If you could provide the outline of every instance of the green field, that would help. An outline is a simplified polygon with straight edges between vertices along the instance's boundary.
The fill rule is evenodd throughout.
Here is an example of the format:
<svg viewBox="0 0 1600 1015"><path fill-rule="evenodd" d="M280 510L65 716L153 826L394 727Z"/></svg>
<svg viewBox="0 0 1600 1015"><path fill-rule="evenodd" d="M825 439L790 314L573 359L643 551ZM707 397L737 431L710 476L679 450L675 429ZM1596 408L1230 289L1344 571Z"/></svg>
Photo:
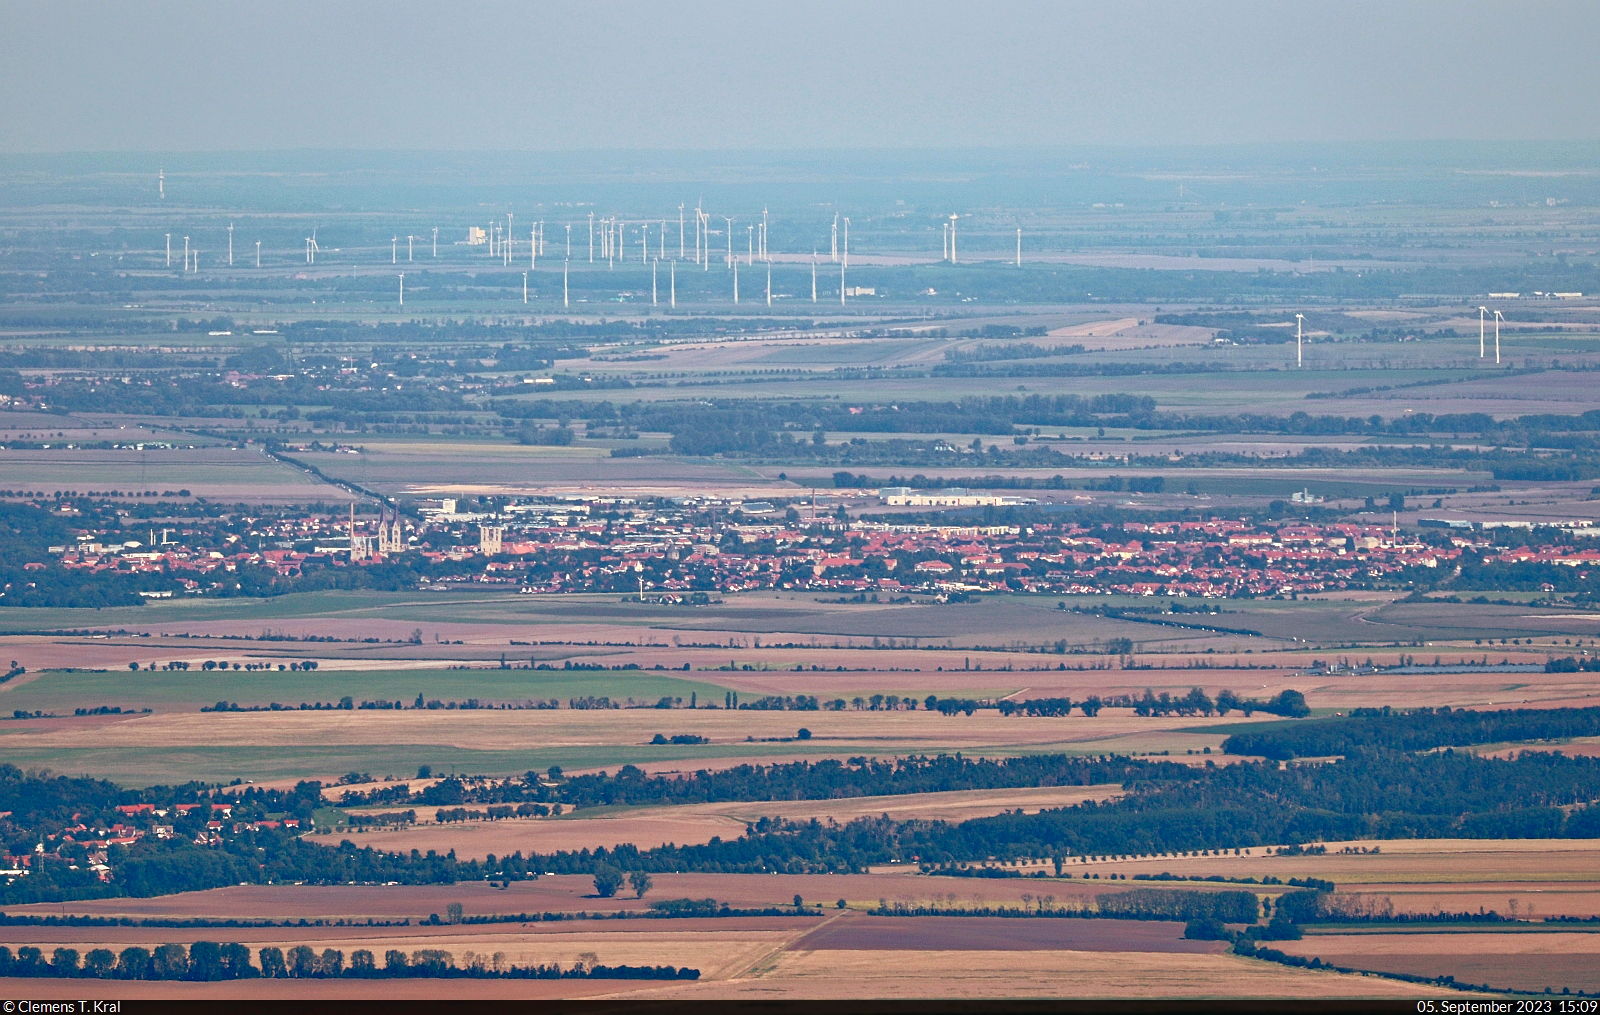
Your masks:
<svg viewBox="0 0 1600 1015"><path fill-rule="evenodd" d="M645 671L597 671L470 669L264 671L204 671L196 667L186 671L44 671L33 681L0 691L0 707L69 715L75 708L93 708L106 705L167 711L193 709L224 700L246 707L274 702L296 706L301 703L334 702L347 695L357 700L401 700L409 706L420 692L429 700L462 701L471 698L497 702L555 698L560 700L589 695L653 703L663 696L720 700L726 689L715 684Z"/></svg>
<svg viewBox="0 0 1600 1015"><path fill-rule="evenodd" d="M773 743L688 746L606 745L508 750L481 750L433 744L354 745L250 747L97 748L6 749L5 761L23 768L46 768L62 774L107 778L126 786L182 783L192 780L227 783L237 778L259 781L314 777L315 773L365 772L377 776L413 777L420 765L430 765L436 774L466 773L504 777L558 765L572 771L597 767L614 768L625 764L730 757L791 757L798 754L831 755L823 745L807 751L802 745Z"/></svg>

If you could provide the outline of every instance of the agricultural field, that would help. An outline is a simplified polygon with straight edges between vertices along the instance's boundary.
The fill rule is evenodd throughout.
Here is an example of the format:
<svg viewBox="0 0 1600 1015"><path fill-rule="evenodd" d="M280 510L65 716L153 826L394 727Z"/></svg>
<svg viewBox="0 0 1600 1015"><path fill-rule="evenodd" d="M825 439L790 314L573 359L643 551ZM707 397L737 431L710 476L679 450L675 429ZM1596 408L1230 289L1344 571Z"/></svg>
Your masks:
<svg viewBox="0 0 1600 1015"><path fill-rule="evenodd" d="M1451 998L1600 989L1600 532L1600 305L1590 147L1506 151L1318 152L1319 169L1215 168L1208 155L1115 156L1067 170L940 154L913 168L864 156L854 176L735 154L648 171L533 155L515 174L478 160L308 167L299 155L193 156L147 201L122 163L12 160L0 223L0 849L0 985L7 997L74 996L78 981L6 975L21 947L122 950L232 940L263 970L276 948L330 950L290 980L117 980L119 997L596 999ZM472 976L349 979L338 961L395 950ZM698 979L499 979L507 967L698 969ZM695 192L707 206L697 262L674 256L668 210ZM552 230L536 262L481 226L515 207L517 243ZM180 272L164 249L169 230L207 253ZM959 219L963 260L931 253ZM844 214L850 277L827 241ZM224 262L222 232L253 254Z"/></svg>
<svg viewBox="0 0 1600 1015"><path fill-rule="evenodd" d="M347 839L359 845L388 851L417 849L450 852L464 858L481 858L489 854L606 848L627 844L648 848L671 842L688 845L708 842L712 837L737 838L762 817L778 817L793 821L847 822L862 817L888 816L900 820L959 821L998 814L1017 808L1032 810L1070 806L1089 800L1106 801L1122 796L1114 787L1041 787L1013 790L956 791L842 799L835 801L761 801L679 805L671 807L605 807L574 810L558 818L514 819L427 824L390 830L369 831L335 828L321 839L332 845ZM330 788L324 795L337 800L339 790Z"/></svg>

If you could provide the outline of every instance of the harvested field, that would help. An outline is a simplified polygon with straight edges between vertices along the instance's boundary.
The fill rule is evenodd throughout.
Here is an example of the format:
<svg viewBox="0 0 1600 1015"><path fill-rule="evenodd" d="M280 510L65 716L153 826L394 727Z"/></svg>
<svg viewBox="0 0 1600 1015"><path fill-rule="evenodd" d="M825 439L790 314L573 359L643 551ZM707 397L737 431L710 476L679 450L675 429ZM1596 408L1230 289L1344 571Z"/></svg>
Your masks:
<svg viewBox="0 0 1600 1015"><path fill-rule="evenodd" d="M549 912L590 912L643 911L656 899L712 897L735 908L789 907L797 893L810 905L833 906L841 898L854 908L876 907L882 899L911 905L1022 906L1021 893L1054 892L1065 901L1068 894L1121 890L1101 882L1075 883L1005 879L922 877L911 869L903 873L791 875L730 874L654 874L655 887L644 901L627 896L597 899L590 876L554 875L510 883L508 889L494 889L484 882L420 886L326 885L235 886L149 898L123 898L10 906L6 912L16 915L83 915L139 919L288 920L424 920L431 913L444 914L449 903L460 902L466 916Z"/></svg>
<svg viewBox="0 0 1600 1015"><path fill-rule="evenodd" d="M1241 997L1298 998L1463 996L1453 991L1353 975L1301 970L1224 954L1140 952L1022 951L1004 952L963 950L896 953L892 958L879 951L785 951L755 977L642 989L631 997L760 999L764 1000L860 998L1085 998Z"/></svg>
<svg viewBox="0 0 1600 1015"><path fill-rule="evenodd" d="M461 859L478 859L490 853L503 856L517 851L547 853L629 843L647 849L670 842L682 845L705 843L715 835L731 840L745 834L746 824L771 815L797 820L832 819L842 823L858 817L887 814L897 820L920 819L964 820L1021 808L1031 811L1072 805L1087 800L1108 800L1122 795L1118 786L1085 787L1053 787L998 791L980 790L821 801L756 801L622 809L584 818L585 810L557 819L513 819L418 825L387 831L340 831L317 837L333 845L344 839L383 851L435 850L442 853L454 849Z"/></svg>
<svg viewBox="0 0 1600 1015"><path fill-rule="evenodd" d="M1174 874L1233 877L1317 877L1341 884L1360 884L1364 890L1385 890L1384 886L1433 882L1444 884L1593 882L1600 865L1600 839L1528 839L1506 840L1441 839L1437 840L1373 840L1349 843L1328 842L1328 854L1285 857L1265 856L1258 847L1251 855L1098 861L1068 864L1071 872L1108 870L1128 874L1170 872ZM1378 853L1340 853L1346 847L1378 849Z"/></svg>
<svg viewBox="0 0 1600 1015"><path fill-rule="evenodd" d="M1381 907L1385 901L1392 904L1394 912L1410 914L1475 912L1482 909L1508 916L1533 919L1561 916L1581 918L1600 917L1600 881L1543 883L1511 882L1412 884L1398 883L1381 885L1341 884L1338 891L1370 898Z"/></svg>
<svg viewBox="0 0 1600 1015"><path fill-rule="evenodd" d="M1535 932L1509 933L1465 931L1453 933L1414 933L1315 935L1279 946L1284 951L1309 957L1316 956L1339 966L1432 977L1450 974L1459 982L1486 985L1497 988L1542 991L1548 987L1559 993L1564 988L1589 992L1600 990L1600 933Z"/></svg>
<svg viewBox="0 0 1600 1015"><path fill-rule="evenodd" d="M1184 940L1184 924L1171 922L1052 918L942 917L890 917L856 916L819 927L789 946L791 951L941 951L957 949L995 951L1047 951L1220 953L1228 948L1226 942Z"/></svg>
<svg viewBox="0 0 1600 1015"><path fill-rule="evenodd" d="M438 999L459 1000L554 1000L585 997L624 996L641 981L605 980L379 980L258 979L199 983L172 981L117 981L114 996L131 1000L248 1000L281 1002L287 998L298 1000L347 1000L362 1001ZM85 994L83 979L0 978L0 987L6 997L20 999L54 999Z"/></svg>

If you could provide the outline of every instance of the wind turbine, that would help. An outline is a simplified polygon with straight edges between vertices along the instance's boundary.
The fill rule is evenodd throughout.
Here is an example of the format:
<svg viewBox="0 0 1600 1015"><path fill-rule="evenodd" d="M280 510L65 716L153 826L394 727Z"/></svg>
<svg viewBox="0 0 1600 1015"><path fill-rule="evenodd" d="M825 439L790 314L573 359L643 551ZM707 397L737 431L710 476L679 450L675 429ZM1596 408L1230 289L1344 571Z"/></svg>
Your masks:
<svg viewBox="0 0 1600 1015"><path fill-rule="evenodd" d="M413 262L414 260L414 235L408 234L408 263Z"/></svg>
<svg viewBox="0 0 1600 1015"><path fill-rule="evenodd" d="M811 295L813 304L818 303L817 282L817 266L816 262L817 258L816 251L814 251L811 262Z"/></svg>
<svg viewBox="0 0 1600 1015"><path fill-rule="evenodd" d="M1022 231L1019 226L1016 231L1016 266L1021 267L1021 247Z"/></svg>
<svg viewBox="0 0 1600 1015"><path fill-rule="evenodd" d="M397 264L397 236L392 236L391 242L392 244L392 264Z"/></svg>
<svg viewBox="0 0 1600 1015"><path fill-rule="evenodd" d="M1297 345L1297 368L1303 366L1303 336L1302 331L1304 315L1300 313L1296 313L1296 327L1297 331L1296 335Z"/></svg>
<svg viewBox="0 0 1600 1015"><path fill-rule="evenodd" d="M163 201L165 196L164 191L164 166L158 170L158 184L159 198Z"/></svg>
<svg viewBox="0 0 1600 1015"><path fill-rule="evenodd" d="M592 211L588 213L589 235L589 260L591 264L594 263L594 214Z"/></svg>
<svg viewBox="0 0 1600 1015"><path fill-rule="evenodd" d="M747 225L747 264L753 267L754 259L754 233L755 225Z"/></svg>
<svg viewBox="0 0 1600 1015"><path fill-rule="evenodd" d="M950 262L954 264L958 263L957 250L957 226L958 214L950 214L949 236L950 238L949 246Z"/></svg>
<svg viewBox="0 0 1600 1015"><path fill-rule="evenodd" d="M170 269L171 247L171 233L166 233L166 267Z"/></svg>
<svg viewBox="0 0 1600 1015"><path fill-rule="evenodd" d="M942 234L941 261L949 262L949 222L942 222Z"/></svg>
<svg viewBox="0 0 1600 1015"><path fill-rule="evenodd" d="M1499 310L1494 310L1495 328L1496 365L1500 364L1501 360L1500 345L1500 323L1503 319L1503 316Z"/></svg>
<svg viewBox="0 0 1600 1015"><path fill-rule="evenodd" d="M727 259L724 266L735 264L732 253L731 242L731 224L733 220L731 217L723 216L726 224L725 229L725 233L727 244Z"/></svg>
<svg viewBox="0 0 1600 1015"><path fill-rule="evenodd" d="M189 269L190 251L189 240L189 236L184 236L184 270L186 273Z"/></svg>
<svg viewBox="0 0 1600 1015"><path fill-rule="evenodd" d="M838 224L839 216L836 211L831 231L831 251L830 256L832 261L836 262L839 260L838 255Z"/></svg>
<svg viewBox="0 0 1600 1015"><path fill-rule="evenodd" d="M437 259L437 244L438 228L433 226L432 231L432 257Z"/></svg>
<svg viewBox="0 0 1600 1015"><path fill-rule="evenodd" d="M571 223L565 224L566 236L566 260L570 262L571 250Z"/></svg>
<svg viewBox="0 0 1600 1015"><path fill-rule="evenodd" d="M1485 337L1485 316L1487 313L1487 308L1480 305L1480 359L1486 358Z"/></svg>
<svg viewBox="0 0 1600 1015"><path fill-rule="evenodd" d="M661 220L660 225L658 249L658 260L665 259L665 236L666 220Z"/></svg>
<svg viewBox="0 0 1600 1015"><path fill-rule="evenodd" d="M257 240L255 243L256 251L255 264L256 268L260 269L260 257L261 241Z"/></svg>
<svg viewBox="0 0 1600 1015"><path fill-rule="evenodd" d="M539 228L536 226L530 229L530 270L536 270L536 262L539 251Z"/></svg>
<svg viewBox="0 0 1600 1015"><path fill-rule="evenodd" d="M231 221L227 227L228 239L228 261L229 267L232 267L234 262L233 255L233 239L234 225Z"/></svg>
<svg viewBox="0 0 1600 1015"><path fill-rule="evenodd" d="M404 303L404 273L399 273L399 306L403 307Z"/></svg>
<svg viewBox="0 0 1600 1015"><path fill-rule="evenodd" d="M525 305L528 303L528 272L522 272L523 282L523 300L522 300Z"/></svg>

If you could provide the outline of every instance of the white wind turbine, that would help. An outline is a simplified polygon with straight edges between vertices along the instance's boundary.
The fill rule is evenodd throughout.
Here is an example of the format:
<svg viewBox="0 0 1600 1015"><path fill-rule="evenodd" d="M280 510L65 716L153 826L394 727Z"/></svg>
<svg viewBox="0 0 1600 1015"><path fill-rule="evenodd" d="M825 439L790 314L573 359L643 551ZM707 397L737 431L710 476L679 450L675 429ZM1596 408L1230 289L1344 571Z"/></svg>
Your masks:
<svg viewBox="0 0 1600 1015"><path fill-rule="evenodd" d="M413 262L414 260L414 235L408 233L408 263Z"/></svg>
<svg viewBox="0 0 1600 1015"><path fill-rule="evenodd" d="M1304 317L1303 313L1296 313L1296 327L1297 331L1296 335L1297 345L1297 367L1303 366L1303 340L1302 329Z"/></svg>
<svg viewBox="0 0 1600 1015"><path fill-rule="evenodd" d="M1497 365L1501 363L1500 338L1500 324L1504 317L1498 309L1493 312L1495 323L1495 341L1496 357L1495 361Z"/></svg>
<svg viewBox="0 0 1600 1015"><path fill-rule="evenodd" d="M1479 307L1480 315L1480 359L1486 358L1485 335L1485 317L1487 313L1487 309L1484 305Z"/></svg>
<svg viewBox="0 0 1600 1015"><path fill-rule="evenodd" d="M228 261L229 267L232 267L234 262L233 251L233 239L234 225L231 221L227 227L228 239Z"/></svg>
<svg viewBox="0 0 1600 1015"><path fill-rule="evenodd" d="M392 236L391 240L392 248L392 264L397 264L397 236Z"/></svg>

